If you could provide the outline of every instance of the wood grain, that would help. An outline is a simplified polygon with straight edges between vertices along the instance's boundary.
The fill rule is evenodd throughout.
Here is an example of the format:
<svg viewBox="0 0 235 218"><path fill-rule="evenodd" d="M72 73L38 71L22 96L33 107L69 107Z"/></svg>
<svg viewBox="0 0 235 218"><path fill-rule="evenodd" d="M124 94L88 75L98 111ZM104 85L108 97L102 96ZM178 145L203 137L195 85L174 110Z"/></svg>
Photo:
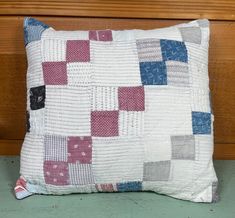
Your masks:
<svg viewBox="0 0 235 218"><path fill-rule="evenodd" d="M221 143L223 144L216 143L215 146L213 158L214 156L214 159L230 160L234 160L235 158L235 146L234 142L233 144L227 144Z"/></svg>
<svg viewBox="0 0 235 218"><path fill-rule="evenodd" d="M0 97L1 101L0 108L0 139L22 139L24 135L25 131L25 121L26 99L26 87L25 80L26 74L25 76L26 68L26 59L25 55L14 54L8 55L10 54L0 54Z"/></svg>
<svg viewBox="0 0 235 218"><path fill-rule="evenodd" d="M19 0L17 1L12 0L8 1L0 1L0 15L38 15L61 16L98 17L138 18L183 19L196 19L200 17L204 17L216 20L235 20L235 2L232 0L189 0L145 0L147 1L139 0L131 0L127 1L121 0L91 0L87 1L83 0L78 1L74 0L65 1L63 0L43 0L39 1L25 0Z"/></svg>
<svg viewBox="0 0 235 218"><path fill-rule="evenodd" d="M20 141L13 145L15 140L22 140L25 133L25 124L26 92L25 88L26 66L26 59L23 38L22 24L23 20L23 16L0 16L0 86L0 99L2 100L0 106L0 140L3 140L0 144L0 154L19 154ZM229 21L211 21L211 28L210 52L209 61L210 85L211 89L215 118L215 153L214 157L217 159L235 159L235 100L235 44L234 40L235 30L235 22ZM54 17L36 17L40 20L52 26L56 29L72 30L103 29L130 29L134 28L143 29L148 29L164 27L183 22L182 20L164 20L142 19L90 18ZM10 140L9 144L6 140Z"/></svg>
<svg viewBox="0 0 235 218"><path fill-rule="evenodd" d="M19 155L20 153L21 146L23 142L23 140L0 140L0 155Z"/></svg>

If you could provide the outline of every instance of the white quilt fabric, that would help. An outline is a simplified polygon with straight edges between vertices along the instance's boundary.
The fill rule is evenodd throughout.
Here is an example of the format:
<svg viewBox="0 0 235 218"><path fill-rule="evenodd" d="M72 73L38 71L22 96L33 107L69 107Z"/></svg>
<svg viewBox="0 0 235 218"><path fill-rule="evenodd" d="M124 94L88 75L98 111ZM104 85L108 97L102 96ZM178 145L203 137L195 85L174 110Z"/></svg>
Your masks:
<svg viewBox="0 0 235 218"><path fill-rule="evenodd" d="M209 21L199 20L166 28L150 30L124 30L58 31L32 18L26 18L24 23L25 39L28 63L27 80L27 104L28 130L22 147L20 176L15 191L18 199L34 194L59 194L97 192L152 191L185 200L197 202L212 202L217 200L217 179L213 166L212 156L213 150L213 114L211 110L209 95L208 60Z"/></svg>

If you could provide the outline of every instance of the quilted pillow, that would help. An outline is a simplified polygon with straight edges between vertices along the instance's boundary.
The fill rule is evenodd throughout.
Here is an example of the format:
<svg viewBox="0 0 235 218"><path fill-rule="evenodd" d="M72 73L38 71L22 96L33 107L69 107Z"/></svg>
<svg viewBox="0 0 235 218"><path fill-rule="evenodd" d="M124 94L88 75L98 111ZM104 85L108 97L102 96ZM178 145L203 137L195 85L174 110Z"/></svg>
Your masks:
<svg viewBox="0 0 235 218"><path fill-rule="evenodd" d="M45 24L32 18L26 18L24 22L25 43L28 61L27 80L27 131L21 152L21 161L20 176L15 188L16 197L20 199L36 193L43 194L57 194L103 192L150 191L181 199L199 202L212 202L217 200L217 180L214 170L212 158L213 148L213 115L210 106L208 80L208 54L209 24L208 20L199 20L166 28L150 30L123 30L57 31Z"/></svg>

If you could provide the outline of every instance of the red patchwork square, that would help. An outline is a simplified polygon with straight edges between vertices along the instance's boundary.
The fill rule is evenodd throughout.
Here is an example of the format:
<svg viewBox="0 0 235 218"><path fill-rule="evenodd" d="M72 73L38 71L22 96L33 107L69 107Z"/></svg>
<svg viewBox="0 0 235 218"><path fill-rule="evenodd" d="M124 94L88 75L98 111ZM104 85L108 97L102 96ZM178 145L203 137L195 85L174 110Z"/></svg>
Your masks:
<svg viewBox="0 0 235 218"><path fill-rule="evenodd" d="M145 100L144 87L142 86L138 86L140 87L119 87L118 90L118 94L119 110L132 111L144 111L145 109Z"/></svg>
<svg viewBox="0 0 235 218"><path fill-rule="evenodd" d="M63 161L44 161L44 176L46 184L50 184L59 186L59 185L63 186L64 185L68 185L69 183L69 178L68 163Z"/></svg>
<svg viewBox="0 0 235 218"><path fill-rule="evenodd" d="M44 81L45 85L66 85L67 83L67 69L66 62L43 62L42 64Z"/></svg>
<svg viewBox="0 0 235 218"><path fill-rule="evenodd" d="M68 137L68 162L70 163L74 163L78 161L81 164L89 164L91 163L92 155L92 141L91 137Z"/></svg>
<svg viewBox="0 0 235 218"><path fill-rule="evenodd" d="M89 38L90 40L101 41L111 41L113 40L112 35L112 31L110 30L101 30L95 31L97 30L91 30L93 31L89 31Z"/></svg>
<svg viewBox="0 0 235 218"><path fill-rule="evenodd" d="M98 39L98 32L95 30L90 30L89 33L89 39L92 40L97 41Z"/></svg>
<svg viewBox="0 0 235 218"><path fill-rule="evenodd" d="M119 135L118 126L118 122L119 112L117 111L95 111L91 112L91 132L92 136L109 137L113 136L117 136Z"/></svg>
<svg viewBox="0 0 235 218"><path fill-rule="evenodd" d="M117 191L116 185L109 183L111 184L96 184L95 186L98 191L103 192L113 192Z"/></svg>
<svg viewBox="0 0 235 218"><path fill-rule="evenodd" d="M89 62L90 60L90 44L89 40L69 40L67 41L66 50L66 58L67 62Z"/></svg>

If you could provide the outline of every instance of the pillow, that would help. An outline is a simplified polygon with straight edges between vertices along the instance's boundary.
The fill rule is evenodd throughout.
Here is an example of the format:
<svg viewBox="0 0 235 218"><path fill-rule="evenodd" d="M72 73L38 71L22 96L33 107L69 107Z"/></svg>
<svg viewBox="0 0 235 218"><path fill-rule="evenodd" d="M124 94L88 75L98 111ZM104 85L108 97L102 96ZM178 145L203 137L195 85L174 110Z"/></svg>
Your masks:
<svg viewBox="0 0 235 218"><path fill-rule="evenodd" d="M123 30L57 31L45 24L32 18L26 18L24 22L25 43L28 61L27 80L27 131L21 152L20 177L15 188L16 198L21 199L33 194L54 194L58 195L73 193L110 192L151 191L181 199L197 202L212 202L217 200L217 180L214 170L212 158L213 148L213 116L210 105L208 79L208 54L209 24L208 20L199 20L166 28L150 30Z"/></svg>

